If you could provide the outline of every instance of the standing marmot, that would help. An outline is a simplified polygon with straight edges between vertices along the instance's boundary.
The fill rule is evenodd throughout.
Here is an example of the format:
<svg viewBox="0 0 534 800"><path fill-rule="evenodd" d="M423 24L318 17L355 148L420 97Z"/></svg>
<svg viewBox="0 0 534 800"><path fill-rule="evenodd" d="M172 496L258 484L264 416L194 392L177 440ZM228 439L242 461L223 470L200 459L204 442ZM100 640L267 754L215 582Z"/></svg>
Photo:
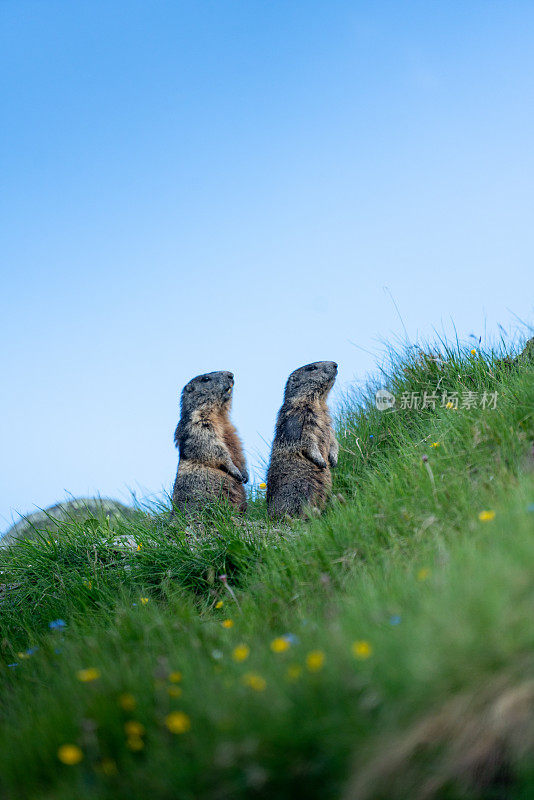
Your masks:
<svg viewBox="0 0 534 800"><path fill-rule="evenodd" d="M292 516L300 514L305 506L323 507L332 484L330 466L336 466L339 447L334 433L326 399L337 375L337 363L327 361L313 363L295 370L289 377L285 389L283 404L278 414L267 479L267 492L266 496L269 512L277 517L287 513Z"/></svg>
<svg viewBox="0 0 534 800"><path fill-rule="evenodd" d="M229 417L234 379L232 372L220 371L197 376L184 387L181 397L181 417L175 432L174 440L179 450L179 463L172 498L173 506L182 511L198 510L222 497L242 511L246 510L247 503L243 484L249 480L241 442Z"/></svg>

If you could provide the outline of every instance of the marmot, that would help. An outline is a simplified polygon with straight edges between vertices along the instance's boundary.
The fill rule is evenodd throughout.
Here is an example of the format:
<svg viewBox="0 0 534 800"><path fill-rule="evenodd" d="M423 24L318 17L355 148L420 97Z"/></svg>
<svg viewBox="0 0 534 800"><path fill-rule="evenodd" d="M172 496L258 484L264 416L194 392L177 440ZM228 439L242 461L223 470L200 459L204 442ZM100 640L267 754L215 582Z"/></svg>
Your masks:
<svg viewBox="0 0 534 800"><path fill-rule="evenodd" d="M184 387L181 397L181 417L175 432L174 439L179 452L179 463L172 496L173 507L181 511L199 510L223 497L241 511L246 510L247 504L243 485L249 480L241 442L229 417L234 379L232 372L220 371L197 376Z"/></svg>
<svg viewBox="0 0 534 800"><path fill-rule="evenodd" d="M335 381L338 365L334 362L327 361L309 364L294 371L289 377L286 384L283 404L278 415L268 471L266 496L269 513L277 517L286 514L292 516L299 515L306 506L324 507L332 482L330 467L336 467L339 446L334 433L330 416L326 403L327 396Z"/></svg>

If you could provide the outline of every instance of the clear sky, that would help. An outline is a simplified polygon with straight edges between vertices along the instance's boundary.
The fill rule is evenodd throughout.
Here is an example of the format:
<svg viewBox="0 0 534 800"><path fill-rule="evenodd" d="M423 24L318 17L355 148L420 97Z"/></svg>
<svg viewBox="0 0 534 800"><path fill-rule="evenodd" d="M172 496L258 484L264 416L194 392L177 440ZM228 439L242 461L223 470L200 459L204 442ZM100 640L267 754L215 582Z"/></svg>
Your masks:
<svg viewBox="0 0 534 800"><path fill-rule="evenodd" d="M234 416L255 476L259 481L288 372L311 360L334 359L340 364L337 394L372 371L384 340L405 335L387 288L397 303L410 340L432 336L433 329L492 338L499 326L534 320L534 5L531 0L507 2L295 0L90 0L2 0L0 45L2 229L1 264L0 529L8 527L16 510L26 513L73 495L155 496L172 486L177 460L172 440L181 388L193 375L221 368L235 371Z"/></svg>

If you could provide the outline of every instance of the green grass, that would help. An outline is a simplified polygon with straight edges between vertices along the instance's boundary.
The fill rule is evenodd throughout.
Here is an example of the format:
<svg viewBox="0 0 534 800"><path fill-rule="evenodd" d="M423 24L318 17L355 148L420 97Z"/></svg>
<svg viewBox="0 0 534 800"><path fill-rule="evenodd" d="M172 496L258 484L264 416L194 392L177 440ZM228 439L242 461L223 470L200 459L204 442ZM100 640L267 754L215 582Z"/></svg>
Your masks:
<svg viewBox="0 0 534 800"><path fill-rule="evenodd" d="M376 411L370 392L347 399L338 419L341 454L333 488L345 501L334 500L321 518L284 525L270 523L260 496L242 521L224 507L215 509L195 531L160 508L110 527L103 520L71 523L0 553L2 582L10 586L0 604L0 792L1 798L72 799L327 798L526 798L534 796L534 690L534 625L534 476L531 450L534 437L534 367L509 367L493 354L445 349L439 359L415 350L393 360L379 382L397 395L397 411ZM440 392L498 392L496 409L442 407ZM415 411L398 407L403 392L434 391L439 384L438 407ZM84 757L76 766L60 763L57 748L66 743L78 745ZM142 749L130 750L124 726L129 719L143 724ZM172 734L165 721L175 710L186 714L190 729ZM89 667L98 670L98 679L82 683L76 673ZM273 653L271 641L289 635L289 648ZM245 661L234 660L233 649L244 643L250 650ZM119 701L126 692L135 698L135 709L124 711ZM514 691L522 697L523 716L517 711ZM480 521L481 511L495 512L494 519ZM48 623L60 619L67 624L52 631ZM183 675L179 684L168 681L175 670ZM119 543L118 535L128 536L134 547ZM169 695L169 686L183 690L179 698ZM354 657L355 641L364 657Z"/></svg>

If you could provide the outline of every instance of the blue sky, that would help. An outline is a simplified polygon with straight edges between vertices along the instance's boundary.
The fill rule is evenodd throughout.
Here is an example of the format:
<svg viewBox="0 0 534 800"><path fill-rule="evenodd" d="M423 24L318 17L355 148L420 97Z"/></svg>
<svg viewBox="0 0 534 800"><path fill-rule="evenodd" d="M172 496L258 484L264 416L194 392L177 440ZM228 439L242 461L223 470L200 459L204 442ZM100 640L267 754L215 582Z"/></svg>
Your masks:
<svg viewBox="0 0 534 800"><path fill-rule="evenodd" d="M26 513L73 495L156 496L172 485L177 459L172 440L181 386L197 373L228 368L236 374L233 418L242 436L255 479L260 480L285 380L291 370L312 360L333 359L340 363L337 396L373 369L384 341L405 335L390 295L396 301L410 340L432 336L435 329L492 339L500 329L533 320L534 55L532 2L330 2L105 0L86 3L2 0L0 49L2 194L1 391L0 529L7 527L16 510Z"/></svg>

